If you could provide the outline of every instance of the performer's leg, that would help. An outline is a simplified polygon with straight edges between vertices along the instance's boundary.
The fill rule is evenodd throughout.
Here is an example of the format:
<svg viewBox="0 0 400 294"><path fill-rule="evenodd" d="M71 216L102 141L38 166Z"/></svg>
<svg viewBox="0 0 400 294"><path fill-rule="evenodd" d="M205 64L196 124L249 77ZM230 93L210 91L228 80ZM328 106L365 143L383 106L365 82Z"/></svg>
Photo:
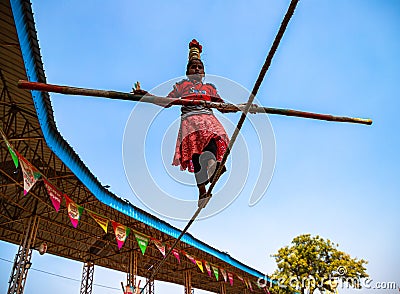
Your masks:
<svg viewBox="0 0 400 294"><path fill-rule="evenodd" d="M202 155L200 156L200 160L201 164L207 166L207 169L209 182L212 182L215 172L219 167L221 163L216 161L217 149L217 144L215 140L216 139L211 139L209 143L203 150L204 151ZM221 175L226 172L226 167L224 166L221 172Z"/></svg>
<svg viewBox="0 0 400 294"><path fill-rule="evenodd" d="M195 177L198 189L199 189L199 198L204 194L206 194L206 186L205 188L206 183L208 183L207 169L204 165L200 159L201 154L193 154L192 156L192 160L194 168Z"/></svg>

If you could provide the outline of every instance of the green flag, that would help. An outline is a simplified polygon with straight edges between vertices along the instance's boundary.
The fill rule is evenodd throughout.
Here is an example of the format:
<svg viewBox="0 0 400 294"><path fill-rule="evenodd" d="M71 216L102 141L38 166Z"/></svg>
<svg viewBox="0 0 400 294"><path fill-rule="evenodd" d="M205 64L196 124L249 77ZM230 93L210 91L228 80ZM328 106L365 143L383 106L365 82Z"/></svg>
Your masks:
<svg viewBox="0 0 400 294"><path fill-rule="evenodd" d="M141 250L143 255L144 255L149 242L149 238L146 237L140 234L136 233L135 232L135 236L139 246Z"/></svg>
<svg viewBox="0 0 400 294"><path fill-rule="evenodd" d="M19 163L17 154L15 152L9 143L4 134L2 130L1 133L1 134L4 140L11 155L13 161L16 168L18 168Z"/></svg>
<svg viewBox="0 0 400 294"><path fill-rule="evenodd" d="M217 281L218 281L219 273L218 267L214 266L215 265L211 265L212 268Z"/></svg>

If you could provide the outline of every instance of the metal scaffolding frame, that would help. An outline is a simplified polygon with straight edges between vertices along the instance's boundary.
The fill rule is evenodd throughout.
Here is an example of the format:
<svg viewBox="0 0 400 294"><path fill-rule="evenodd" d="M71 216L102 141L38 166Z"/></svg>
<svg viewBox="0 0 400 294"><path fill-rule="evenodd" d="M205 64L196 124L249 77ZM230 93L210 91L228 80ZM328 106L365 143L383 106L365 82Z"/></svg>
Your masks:
<svg viewBox="0 0 400 294"><path fill-rule="evenodd" d="M23 294L28 272L31 266L32 249L34 246L39 222L39 218L37 216L33 216L28 219L26 227L25 234L23 237L14 261L13 267L11 273L9 283L8 294Z"/></svg>
<svg viewBox="0 0 400 294"><path fill-rule="evenodd" d="M91 294L92 292L94 277L94 263L89 261L87 262L85 262L83 266L82 277L81 281L80 294Z"/></svg>

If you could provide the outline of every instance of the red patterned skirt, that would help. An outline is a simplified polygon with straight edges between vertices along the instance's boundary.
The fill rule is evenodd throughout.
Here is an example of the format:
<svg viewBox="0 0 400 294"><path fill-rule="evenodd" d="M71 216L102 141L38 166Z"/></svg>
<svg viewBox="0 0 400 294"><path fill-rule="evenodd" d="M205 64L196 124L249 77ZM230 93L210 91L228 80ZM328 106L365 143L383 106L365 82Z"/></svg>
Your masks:
<svg viewBox="0 0 400 294"><path fill-rule="evenodd" d="M192 161L192 154L201 154L203 150L209 143L211 139L215 140L217 147L217 152L216 157L217 161L221 161L228 147L229 139L224 128L214 115L210 114L195 114L187 117L181 120L181 124L176 143L176 147L173 162L172 164L176 166L180 165L181 170L187 170L190 172L194 172L194 167Z"/></svg>

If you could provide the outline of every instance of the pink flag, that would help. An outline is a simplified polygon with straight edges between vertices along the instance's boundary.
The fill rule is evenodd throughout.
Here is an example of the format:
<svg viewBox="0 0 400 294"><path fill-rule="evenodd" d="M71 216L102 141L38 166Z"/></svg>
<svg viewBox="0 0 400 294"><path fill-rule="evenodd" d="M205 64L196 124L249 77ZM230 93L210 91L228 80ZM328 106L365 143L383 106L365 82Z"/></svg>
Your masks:
<svg viewBox="0 0 400 294"><path fill-rule="evenodd" d="M172 253L177 259L180 264L180 258L179 251L177 249L173 249L172 252Z"/></svg>
<svg viewBox="0 0 400 294"><path fill-rule="evenodd" d="M164 257L165 257L166 254L165 245L162 244L161 241L158 240L154 238L152 238L153 243L154 243Z"/></svg>
<svg viewBox="0 0 400 294"><path fill-rule="evenodd" d="M114 221L110 221L112 222L112 224L116 238L117 243L118 245L118 249L121 249L125 242L130 232L130 228L127 227Z"/></svg>
<svg viewBox="0 0 400 294"><path fill-rule="evenodd" d="M211 276L211 269L210 264L206 261L204 259L204 262L207 272L209 276L210 278Z"/></svg>
<svg viewBox="0 0 400 294"><path fill-rule="evenodd" d="M21 168L23 173L24 187L24 194L25 196L34 185L40 177L41 175L39 171L29 162L21 155L17 152L18 157L21 164Z"/></svg>
<svg viewBox="0 0 400 294"><path fill-rule="evenodd" d="M228 275L229 281L231 286L233 286L233 274L229 272L228 271Z"/></svg>
<svg viewBox="0 0 400 294"><path fill-rule="evenodd" d="M63 198L63 194L53 185L44 178L43 177L44 184L49 196L52 203L56 211L58 212Z"/></svg>
<svg viewBox="0 0 400 294"><path fill-rule="evenodd" d="M195 259L190 255L184 251L182 251L187 258L196 265L197 265L197 263Z"/></svg>
<svg viewBox="0 0 400 294"><path fill-rule="evenodd" d="M68 215L72 224L74 227L75 228L77 227L82 213L84 209L83 207L76 204L66 195L64 194L66 201L68 213Z"/></svg>
<svg viewBox="0 0 400 294"><path fill-rule="evenodd" d="M251 282L252 281L248 280L248 284L250 288L251 292L254 292L252 286Z"/></svg>

